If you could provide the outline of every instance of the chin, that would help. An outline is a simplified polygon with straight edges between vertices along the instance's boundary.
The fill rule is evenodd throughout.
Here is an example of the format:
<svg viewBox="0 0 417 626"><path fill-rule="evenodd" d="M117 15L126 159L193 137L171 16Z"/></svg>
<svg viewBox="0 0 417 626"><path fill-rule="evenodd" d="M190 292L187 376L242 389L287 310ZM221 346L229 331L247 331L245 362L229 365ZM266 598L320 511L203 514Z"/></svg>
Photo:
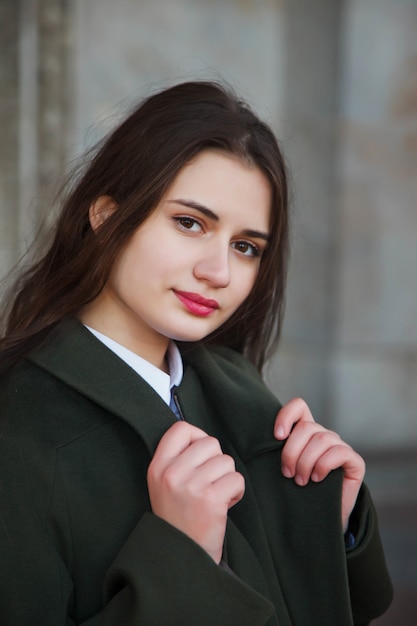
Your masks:
<svg viewBox="0 0 417 626"><path fill-rule="evenodd" d="M181 331L173 332L169 334L170 339L180 342L184 342L188 343L199 342L205 339L209 335L217 329L217 327L206 330L202 331L202 330L198 331L198 330L193 331L189 328Z"/></svg>
<svg viewBox="0 0 417 626"><path fill-rule="evenodd" d="M184 333L180 333L172 336L171 337L172 340L177 342L190 343L196 343L201 341L205 339L210 333L198 334Z"/></svg>
<svg viewBox="0 0 417 626"><path fill-rule="evenodd" d="M187 315L186 319L182 318L181 320L172 320L171 324L167 323L166 325L159 327L159 332L170 339L174 341L190 343L202 341L221 327L225 323L226 319L218 319L200 318Z"/></svg>

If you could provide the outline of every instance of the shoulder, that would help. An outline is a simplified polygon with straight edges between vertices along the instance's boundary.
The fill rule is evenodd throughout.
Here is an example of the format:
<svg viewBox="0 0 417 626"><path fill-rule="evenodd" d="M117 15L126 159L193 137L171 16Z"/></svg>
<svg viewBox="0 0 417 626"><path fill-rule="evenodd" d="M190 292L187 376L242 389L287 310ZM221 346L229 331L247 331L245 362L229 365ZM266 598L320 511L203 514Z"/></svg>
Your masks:
<svg viewBox="0 0 417 626"><path fill-rule="evenodd" d="M13 369L2 375L0 382L0 422L4 443L17 435L20 442L30 441L44 449L53 449L111 419L95 404L81 388L81 383L85 382L86 388L93 375L84 367L89 353L89 346L84 350L83 332L75 325L63 324L50 338ZM75 381L80 381L80 386L72 382L71 375ZM97 370L101 361L95 358Z"/></svg>
<svg viewBox="0 0 417 626"><path fill-rule="evenodd" d="M37 446L45 450L52 450L110 420L103 412L86 398L81 395L72 387L30 359L24 361L16 368L3 377L0 383L1 411L0 420L3 445L18 436L20 446L24 446L28 441L32 447Z"/></svg>

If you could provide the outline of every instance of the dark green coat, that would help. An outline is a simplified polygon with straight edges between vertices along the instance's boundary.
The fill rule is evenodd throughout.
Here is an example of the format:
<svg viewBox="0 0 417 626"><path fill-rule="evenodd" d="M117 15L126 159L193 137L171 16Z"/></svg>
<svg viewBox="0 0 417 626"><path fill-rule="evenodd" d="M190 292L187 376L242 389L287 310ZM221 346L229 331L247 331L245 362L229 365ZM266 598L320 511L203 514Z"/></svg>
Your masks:
<svg viewBox="0 0 417 626"><path fill-rule="evenodd" d="M375 512L365 488L356 511L358 527L356 547L346 555L340 521L341 471L332 472L326 481L301 488L280 473L281 443L273 438L273 424L279 403L265 387L255 370L240 356L230 351L198 348L183 354L186 372L178 394L185 419L220 439L224 451L232 454L247 483L244 499L230 511L223 557L233 572L218 566L195 542L151 513L146 484L146 469L160 438L176 419L156 393L131 369L76 322L64 323L52 340L1 382L0 486L0 623L9 626L57 626L75 624L117 626L275 626L343 626L365 624L385 610L391 599L391 589L378 534Z"/></svg>

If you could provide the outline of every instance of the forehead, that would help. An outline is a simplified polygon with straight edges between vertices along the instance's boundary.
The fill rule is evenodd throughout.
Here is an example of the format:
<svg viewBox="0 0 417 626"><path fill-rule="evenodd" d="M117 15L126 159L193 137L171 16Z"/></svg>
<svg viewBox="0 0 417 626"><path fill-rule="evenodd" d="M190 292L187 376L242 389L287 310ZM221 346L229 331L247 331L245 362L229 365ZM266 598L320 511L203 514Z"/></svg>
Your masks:
<svg viewBox="0 0 417 626"><path fill-rule="evenodd" d="M258 176L268 183L267 178L257 166L233 154L217 149L205 149L200 152L181 168L173 181L171 186L185 181L189 182L191 178L195 177L200 175L204 177L208 176L211 180L224 179L223 173L229 173L233 172L240 177L249 177Z"/></svg>
<svg viewBox="0 0 417 626"><path fill-rule="evenodd" d="M182 168L172 183L166 195L169 200L178 198L198 201L212 210L221 214L232 210L254 215L263 220L265 229L269 222L272 192L270 182L262 171L256 166L244 162L236 156L216 150L204 150Z"/></svg>

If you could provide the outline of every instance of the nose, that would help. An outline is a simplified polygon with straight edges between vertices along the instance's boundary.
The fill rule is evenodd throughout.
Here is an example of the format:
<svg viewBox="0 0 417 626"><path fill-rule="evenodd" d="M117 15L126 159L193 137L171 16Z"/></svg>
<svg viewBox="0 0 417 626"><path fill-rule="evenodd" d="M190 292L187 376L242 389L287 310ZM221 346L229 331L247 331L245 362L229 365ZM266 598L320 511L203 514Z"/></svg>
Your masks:
<svg viewBox="0 0 417 626"><path fill-rule="evenodd" d="M230 269L229 246L221 245L223 246L214 246L204 251L204 253L194 266L194 275L197 279L205 281L216 287L223 288L228 286L230 282Z"/></svg>

